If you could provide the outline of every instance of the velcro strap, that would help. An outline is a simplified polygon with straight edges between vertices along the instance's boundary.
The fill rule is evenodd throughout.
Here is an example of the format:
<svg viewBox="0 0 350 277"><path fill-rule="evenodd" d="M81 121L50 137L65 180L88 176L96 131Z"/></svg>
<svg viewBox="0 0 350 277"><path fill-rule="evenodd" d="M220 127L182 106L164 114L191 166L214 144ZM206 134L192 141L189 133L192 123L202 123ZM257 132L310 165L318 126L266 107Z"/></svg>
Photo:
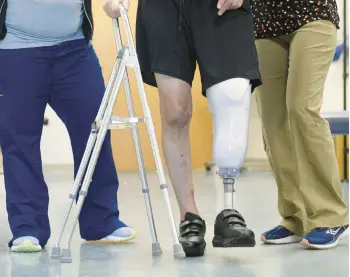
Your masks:
<svg viewBox="0 0 350 277"><path fill-rule="evenodd" d="M182 235L185 236L191 234L198 235L204 226L203 222L200 220L198 220L194 219L196 220L186 221L182 222L180 225Z"/></svg>
<svg viewBox="0 0 350 277"><path fill-rule="evenodd" d="M228 218L227 221L229 225L239 225L245 227L246 227L246 226L245 222L241 220L238 218L231 216L233 217Z"/></svg>
<svg viewBox="0 0 350 277"><path fill-rule="evenodd" d="M184 230L183 230L182 234L183 236L187 236L191 234L195 235L199 235L200 233L200 228L199 230L198 226L191 225L193 226L190 226Z"/></svg>
<svg viewBox="0 0 350 277"><path fill-rule="evenodd" d="M224 220L227 220L227 223L231 225L237 224L242 226L245 227L246 227L246 224L244 219L238 211L234 210L227 210L223 211Z"/></svg>
<svg viewBox="0 0 350 277"><path fill-rule="evenodd" d="M198 226L200 228L204 227L204 225L202 221L200 220L195 219L190 221L189 220L185 221L184 221L180 224L180 228L183 229L187 228L189 226Z"/></svg>

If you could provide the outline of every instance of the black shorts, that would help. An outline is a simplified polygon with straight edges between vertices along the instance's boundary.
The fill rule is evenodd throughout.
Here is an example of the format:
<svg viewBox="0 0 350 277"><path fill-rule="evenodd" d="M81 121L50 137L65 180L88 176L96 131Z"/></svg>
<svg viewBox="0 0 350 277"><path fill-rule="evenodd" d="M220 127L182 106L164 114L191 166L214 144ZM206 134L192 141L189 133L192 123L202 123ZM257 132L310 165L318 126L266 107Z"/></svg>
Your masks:
<svg viewBox="0 0 350 277"><path fill-rule="evenodd" d="M157 86L154 73L159 73L180 79L192 85L197 61L201 72L202 89L204 96L207 89L216 84L232 78L245 78L251 80L253 89L261 84L261 78L259 70L257 52L254 38L252 13L249 0L245 0L241 9L226 11L222 17L218 16L217 0L139 0L136 28L136 38L137 50L144 82L152 86Z"/></svg>

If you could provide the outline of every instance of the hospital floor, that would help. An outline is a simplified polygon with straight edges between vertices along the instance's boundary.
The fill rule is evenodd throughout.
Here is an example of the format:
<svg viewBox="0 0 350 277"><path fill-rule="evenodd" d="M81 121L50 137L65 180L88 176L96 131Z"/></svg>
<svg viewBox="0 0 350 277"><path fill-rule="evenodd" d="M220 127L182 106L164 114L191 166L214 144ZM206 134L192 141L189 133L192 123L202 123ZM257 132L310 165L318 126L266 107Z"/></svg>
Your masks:
<svg viewBox="0 0 350 277"><path fill-rule="evenodd" d="M347 239L341 242L339 246L332 250L317 251L305 250L298 244L282 246L264 246L259 241L259 236L265 230L278 224L280 219L277 210L276 189L272 175L267 172L246 173L237 182L234 204L244 216L249 226L256 233L257 245L253 248L214 249L211 245L215 215L223 208L223 185L214 172L207 173L203 170L194 171L194 179L196 186L196 196L201 214L207 222L207 248L205 257L174 260L172 250L172 240L162 194L159 188L156 174L150 173L148 178L150 186L152 202L158 235L163 252L163 256L154 258L151 254L151 240L144 202L137 173L120 174L120 188L119 197L121 218L135 229L138 235L135 241L127 245L94 245L86 244L79 237L77 229L71 244L73 262L69 264L62 264L58 261L50 259L51 249L57 234L71 186L72 174L71 169L45 169L45 171L51 197L50 212L52 235L47 247L42 253L30 254L20 254L10 253L7 247L7 243L10 236L5 209L5 198L3 182L3 176L0 176L0 277L118 277L274 277L327 277L331 276L342 277L349 277L349 245ZM173 192L169 190L175 215L178 220L178 213ZM348 204L348 184L344 184L345 196Z"/></svg>

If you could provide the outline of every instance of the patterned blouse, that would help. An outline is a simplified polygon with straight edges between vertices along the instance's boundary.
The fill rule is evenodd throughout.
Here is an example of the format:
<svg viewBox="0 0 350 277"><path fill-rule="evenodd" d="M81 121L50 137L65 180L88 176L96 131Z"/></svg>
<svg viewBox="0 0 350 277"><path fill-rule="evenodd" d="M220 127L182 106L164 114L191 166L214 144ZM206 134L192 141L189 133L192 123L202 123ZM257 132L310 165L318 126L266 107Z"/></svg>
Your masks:
<svg viewBox="0 0 350 277"><path fill-rule="evenodd" d="M339 16L338 14L336 0L251 0L254 22L254 30L256 39L277 37L290 34L310 22L318 20L329 20L339 29Z"/></svg>

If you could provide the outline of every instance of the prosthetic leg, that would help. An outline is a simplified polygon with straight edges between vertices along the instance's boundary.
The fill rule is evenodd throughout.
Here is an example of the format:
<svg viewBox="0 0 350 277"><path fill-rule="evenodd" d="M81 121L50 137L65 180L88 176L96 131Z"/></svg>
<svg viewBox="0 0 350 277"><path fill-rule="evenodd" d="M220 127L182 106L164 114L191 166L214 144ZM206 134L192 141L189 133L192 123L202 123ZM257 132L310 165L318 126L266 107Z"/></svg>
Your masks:
<svg viewBox="0 0 350 277"><path fill-rule="evenodd" d="M165 176L157 143L150 111L147 100L140 69L127 12L122 5L120 9L127 39L128 45L123 47L118 21L114 21L115 33L118 51L119 49L117 60L114 67L103 99L94 123L93 124L84 155L81 163L71 192L69 195L69 203L55 246L52 251L52 258L60 258L62 263L72 263L70 244L84 200L87 194L96 163L104 140L108 129L122 129L131 128L139 167L140 178L146 206L146 210L150 227L152 240L152 254L155 256L161 255L162 251L157 236L153 215L146 175L141 149L140 140L138 130L138 123L146 122L146 124L154 156L161 188L166 206L173 239L173 249L175 258L181 258L186 256L179 241L175 222L169 198ZM137 82L138 91L140 96L144 114L143 118L135 117L127 70L128 67L134 69ZM121 86L123 81L129 113L129 118L123 118L116 116L112 116L113 109ZM61 251L60 243L64 232L67 226L67 222L73 205L78 195L79 191L79 195L72 225L69 229L65 246Z"/></svg>
<svg viewBox="0 0 350 277"><path fill-rule="evenodd" d="M240 78L233 78L213 86L207 90L207 98L214 122L214 133L213 156L218 169L218 174L223 181L225 196L225 205L224 209L217 217L215 223L213 245L215 247L251 247L255 246L255 242L254 233L246 227L245 221L241 214L233 208L233 196L235 179L239 176L240 168L244 162L248 143L249 122L251 99L251 89L249 80Z"/></svg>

